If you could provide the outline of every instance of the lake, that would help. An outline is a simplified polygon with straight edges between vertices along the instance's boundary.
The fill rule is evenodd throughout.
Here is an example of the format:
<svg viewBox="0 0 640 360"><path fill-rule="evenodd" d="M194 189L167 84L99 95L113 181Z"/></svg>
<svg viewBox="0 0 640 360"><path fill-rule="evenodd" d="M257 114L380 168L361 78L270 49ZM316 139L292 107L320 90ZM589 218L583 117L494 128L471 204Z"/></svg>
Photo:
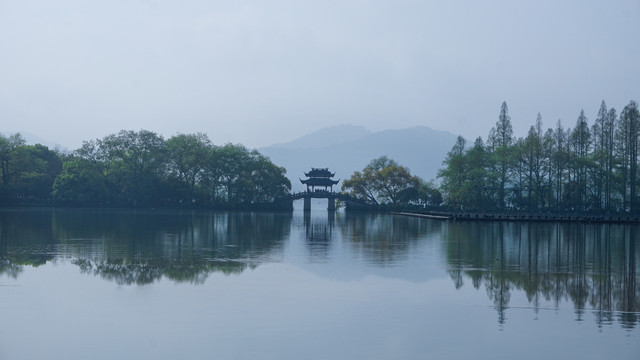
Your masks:
<svg viewBox="0 0 640 360"><path fill-rule="evenodd" d="M384 214L329 212L316 205L310 213L266 213L10 208L0 209L0 359L478 359L640 359L640 225L472 222L448 222Z"/></svg>

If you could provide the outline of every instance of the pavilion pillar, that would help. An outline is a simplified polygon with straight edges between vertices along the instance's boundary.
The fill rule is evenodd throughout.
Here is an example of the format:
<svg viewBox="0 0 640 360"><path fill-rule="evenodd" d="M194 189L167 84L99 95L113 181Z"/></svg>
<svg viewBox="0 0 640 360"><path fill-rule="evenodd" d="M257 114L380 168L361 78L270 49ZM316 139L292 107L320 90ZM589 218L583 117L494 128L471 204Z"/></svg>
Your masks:
<svg viewBox="0 0 640 360"><path fill-rule="evenodd" d="M328 199L328 210L331 211L335 211L336 209L335 202L335 198L331 197L329 198Z"/></svg>
<svg viewBox="0 0 640 360"><path fill-rule="evenodd" d="M305 197L304 200L304 206L303 210L306 212L311 210L311 198L309 197Z"/></svg>

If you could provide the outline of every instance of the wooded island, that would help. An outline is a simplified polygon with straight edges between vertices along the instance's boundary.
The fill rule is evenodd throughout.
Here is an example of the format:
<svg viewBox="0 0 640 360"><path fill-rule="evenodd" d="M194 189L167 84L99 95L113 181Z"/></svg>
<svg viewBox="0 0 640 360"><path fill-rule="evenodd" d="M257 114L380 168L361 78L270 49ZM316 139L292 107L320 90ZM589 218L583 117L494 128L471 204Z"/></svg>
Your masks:
<svg viewBox="0 0 640 360"><path fill-rule="evenodd" d="M285 169L277 166L255 150L250 150L241 145L228 144L221 146L214 146L205 134L178 134L166 140L154 132L143 130L137 132L124 130L100 139L84 142L81 148L70 154L57 153L41 145L25 145L24 139L18 134L8 137L0 137L0 155L3 179L0 195L3 202L35 202L94 206L139 207L191 205L230 209L243 209L269 207L278 199L288 195L291 188L290 182L285 176Z"/></svg>

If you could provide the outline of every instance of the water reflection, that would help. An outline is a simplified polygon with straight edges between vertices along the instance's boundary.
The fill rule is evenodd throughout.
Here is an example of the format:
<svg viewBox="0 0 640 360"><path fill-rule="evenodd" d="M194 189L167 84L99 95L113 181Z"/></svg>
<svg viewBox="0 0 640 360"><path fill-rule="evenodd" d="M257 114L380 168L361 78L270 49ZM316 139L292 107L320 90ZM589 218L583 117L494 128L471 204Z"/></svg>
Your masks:
<svg viewBox="0 0 640 360"><path fill-rule="evenodd" d="M624 327L635 327L640 320L640 289L638 285L639 272L636 266L639 255L638 248L638 225L620 225L554 224L524 223L472 223L461 222L450 224L444 234L446 241L445 251L451 277L456 288L461 288L467 278L475 289L484 287L498 314L498 322L505 323L512 292L522 290L536 313L545 301L557 309L562 300L568 299L574 304L575 320L582 320L585 310L594 309L599 327L617 320Z"/></svg>
<svg viewBox="0 0 640 360"><path fill-rule="evenodd" d="M266 261L274 261L282 251L283 241L290 230L290 214L262 213L170 212L122 211L48 210L27 209L1 212L0 228L0 272L16 277L24 265L38 266L56 258L68 259L86 273L90 273L121 284L149 284L163 277L177 281L202 282L211 272L238 273Z"/></svg>
<svg viewBox="0 0 640 360"><path fill-rule="evenodd" d="M353 252L362 254L370 263L380 266L393 265L407 261L413 247L418 244L419 240L429 235L440 233L443 223L438 221L427 221L416 218L404 216L394 216L374 213L368 214L357 214L347 213L339 225L342 235L350 244Z"/></svg>
<svg viewBox="0 0 640 360"><path fill-rule="evenodd" d="M310 212L304 212L303 219L305 234L305 243L308 250L311 261L316 262L325 262L330 259L329 254L334 237L333 234L335 227L336 211L327 211L325 216L322 215L312 216Z"/></svg>
<svg viewBox="0 0 640 360"><path fill-rule="evenodd" d="M486 293L496 310L498 323L508 322L508 310L517 294L524 294L529 305L536 313L543 308L559 308L564 301L572 302L576 320L582 320L586 311L595 312L597 325L602 326L616 322L629 329L640 323L640 272L636 265L640 256L638 240L640 226L524 223L445 222L380 214L324 212L303 215L287 213L238 213L195 211L122 211L27 209L0 209L0 275L18 278L26 266L36 267L51 261L67 261L76 265L82 272L121 284L150 284L164 277L177 282L202 283L212 273L237 274L265 263L283 261L286 248L298 249L312 261L331 265L339 259L345 261L333 266L345 272L361 272L363 262L376 268L367 272L389 274L418 282L415 275L416 263L428 261L416 255L430 242L441 246L444 265L437 269L439 277L446 270L456 289L462 289L466 284Z"/></svg>

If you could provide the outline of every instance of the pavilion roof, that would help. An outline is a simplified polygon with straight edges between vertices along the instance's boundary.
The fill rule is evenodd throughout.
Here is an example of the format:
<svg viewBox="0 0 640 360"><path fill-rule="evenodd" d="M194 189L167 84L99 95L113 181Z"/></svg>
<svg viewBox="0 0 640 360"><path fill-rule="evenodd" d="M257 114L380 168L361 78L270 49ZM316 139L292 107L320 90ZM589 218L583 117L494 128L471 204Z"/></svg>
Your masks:
<svg viewBox="0 0 640 360"><path fill-rule="evenodd" d="M304 184L311 186L330 186L338 184L339 180L332 180L328 178L324 177L311 177L311 178L303 180L304 179L300 179L301 183Z"/></svg>
<svg viewBox="0 0 640 360"><path fill-rule="evenodd" d="M331 173L328 169L329 168L312 168L312 170L308 172L304 172L306 176L312 178L319 178L317 177L324 178L330 178L335 176L335 173Z"/></svg>

